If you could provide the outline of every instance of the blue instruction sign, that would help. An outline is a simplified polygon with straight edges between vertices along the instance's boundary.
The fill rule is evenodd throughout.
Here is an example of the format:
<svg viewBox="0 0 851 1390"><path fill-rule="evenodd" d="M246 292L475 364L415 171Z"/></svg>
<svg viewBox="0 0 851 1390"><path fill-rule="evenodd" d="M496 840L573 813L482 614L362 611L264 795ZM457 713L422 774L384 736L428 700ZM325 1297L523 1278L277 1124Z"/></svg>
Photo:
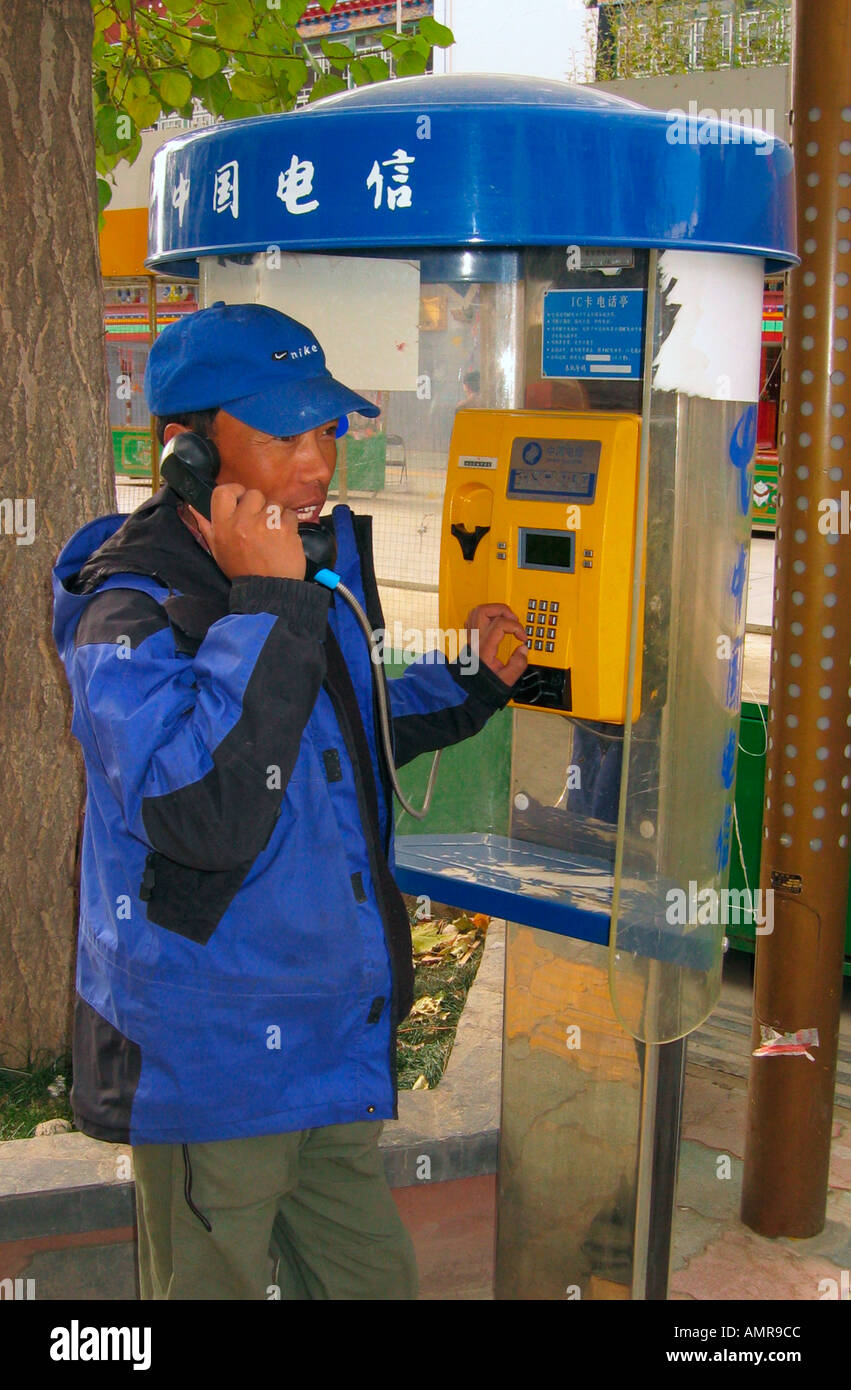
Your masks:
<svg viewBox="0 0 851 1390"><path fill-rule="evenodd" d="M645 305L645 290L621 288L609 291L585 290L553 290L545 292L543 304L542 377L633 380L641 377L641 358Z"/></svg>

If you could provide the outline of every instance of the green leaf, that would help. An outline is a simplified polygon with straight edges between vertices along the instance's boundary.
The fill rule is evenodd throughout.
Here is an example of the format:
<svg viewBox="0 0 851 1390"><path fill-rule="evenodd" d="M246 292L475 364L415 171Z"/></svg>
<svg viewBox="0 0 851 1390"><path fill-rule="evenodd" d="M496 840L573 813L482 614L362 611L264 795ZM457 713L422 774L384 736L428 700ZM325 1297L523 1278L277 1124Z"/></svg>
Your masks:
<svg viewBox="0 0 851 1390"><path fill-rule="evenodd" d="M122 147L122 158L129 166L134 163L141 151L142 144L140 131L136 130L131 139L126 145Z"/></svg>
<svg viewBox="0 0 851 1390"><path fill-rule="evenodd" d="M390 75L390 71L389 64L376 54L372 54L359 61L366 70L369 76L369 80L373 82L379 82L389 79Z"/></svg>
<svg viewBox="0 0 851 1390"><path fill-rule="evenodd" d="M112 105L102 105L95 111L95 132L98 143L105 154L109 155L118 153L121 143L118 138L116 127L117 123L117 112Z"/></svg>
<svg viewBox="0 0 851 1390"><path fill-rule="evenodd" d="M140 98L147 96L151 90L150 81L144 73L135 73L128 82L125 96Z"/></svg>
<svg viewBox="0 0 851 1390"><path fill-rule="evenodd" d="M304 12L305 6L302 0L283 0L282 7L280 12L283 22L290 26L296 26Z"/></svg>
<svg viewBox="0 0 851 1390"><path fill-rule="evenodd" d="M330 59L341 59L347 63L352 57L352 49L347 45L329 40L324 36L320 38L320 46L323 54Z"/></svg>
<svg viewBox="0 0 851 1390"><path fill-rule="evenodd" d="M411 44L412 50L417 52L428 58L431 50L431 46L419 33L411 36Z"/></svg>
<svg viewBox="0 0 851 1390"><path fill-rule="evenodd" d="M137 130L143 130L153 125L162 113L162 106L160 100L153 94L137 97L128 94L123 101L124 108L131 117Z"/></svg>
<svg viewBox="0 0 851 1390"><path fill-rule="evenodd" d="M190 49L187 62L189 70L196 77L202 79L210 78L220 70L221 64L221 58L219 52L211 45L193 43Z"/></svg>
<svg viewBox="0 0 851 1390"><path fill-rule="evenodd" d="M455 42L452 30L438 22L429 16L424 16L419 23L419 31L422 36L430 45L445 48L450 46Z"/></svg>
<svg viewBox="0 0 851 1390"><path fill-rule="evenodd" d="M357 86L368 85L372 80L363 60L356 59L349 65L349 74Z"/></svg>
<svg viewBox="0 0 851 1390"><path fill-rule="evenodd" d="M198 0L161 0L165 8L172 14L176 16L184 16L189 14L198 7Z"/></svg>
<svg viewBox="0 0 851 1390"><path fill-rule="evenodd" d="M381 42L384 49L390 49L400 44L407 48L409 42L406 37L393 31L385 31L381 36Z"/></svg>
<svg viewBox="0 0 851 1390"><path fill-rule="evenodd" d="M243 46L254 26L254 11L248 0L226 0L216 8L214 18L216 37L220 45L228 50L237 49Z"/></svg>
<svg viewBox="0 0 851 1390"><path fill-rule="evenodd" d="M110 201L112 196L112 189L108 182L98 176L97 181L98 206L101 211L106 208Z"/></svg>
<svg viewBox="0 0 851 1390"><path fill-rule="evenodd" d="M159 88L163 106L177 108L184 106L191 96L192 88L191 78L184 72L171 70L163 73L160 79Z"/></svg>
<svg viewBox="0 0 851 1390"><path fill-rule="evenodd" d="M313 102L338 92L347 90L347 84L344 79L334 74L325 74L317 80L311 90L309 101Z"/></svg>
<svg viewBox="0 0 851 1390"><path fill-rule="evenodd" d="M233 120L256 116L261 113L260 104L251 102L242 101L232 97L226 105L222 113L224 120Z"/></svg>
<svg viewBox="0 0 851 1390"><path fill-rule="evenodd" d="M306 82L308 74L308 65L301 59L296 58L284 61L277 65L278 71L278 90L286 94L296 96Z"/></svg>
<svg viewBox="0 0 851 1390"><path fill-rule="evenodd" d="M131 0L112 0L112 7L120 19L125 20L130 17L131 11Z"/></svg>
<svg viewBox="0 0 851 1390"><path fill-rule="evenodd" d="M396 73L398 77L421 75L425 73L428 60L426 56L413 50L401 56L396 64Z"/></svg>
<svg viewBox="0 0 851 1390"><path fill-rule="evenodd" d="M240 69L263 76L271 74L271 60L268 52L252 52L250 53L240 53L239 57Z"/></svg>
<svg viewBox="0 0 851 1390"><path fill-rule="evenodd" d="M209 79L197 79L193 84L193 93L202 103L206 111L215 116L223 115L226 106L232 99L229 83L223 73L219 72Z"/></svg>
<svg viewBox="0 0 851 1390"><path fill-rule="evenodd" d="M232 93L234 97L241 101L258 102L268 99L276 93L276 86L273 78L253 75L244 72L238 71L233 73L230 83Z"/></svg>

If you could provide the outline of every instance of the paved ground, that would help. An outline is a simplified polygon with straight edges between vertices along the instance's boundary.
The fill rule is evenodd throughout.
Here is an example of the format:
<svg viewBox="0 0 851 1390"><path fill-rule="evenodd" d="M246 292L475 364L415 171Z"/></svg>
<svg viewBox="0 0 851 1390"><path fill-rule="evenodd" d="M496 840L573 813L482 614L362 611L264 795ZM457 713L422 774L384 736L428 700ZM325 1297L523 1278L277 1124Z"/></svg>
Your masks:
<svg viewBox="0 0 851 1390"><path fill-rule="evenodd" d="M721 1000L707 1023L689 1041L670 1297L684 1299L819 1299L832 1291L820 1281L831 1280L847 1290L851 1255L851 984L846 978L840 1036L840 1062L834 1118L827 1217L824 1232L808 1240L757 1236L739 1221L739 1211L746 1116L752 994L750 958L735 952L727 956ZM790 1142L802 1142L801 1136L792 1136Z"/></svg>
<svg viewBox="0 0 851 1390"><path fill-rule="evenodd" d="M750 1046L749 1029L752 995L750 958L733 952L726 959L721 1000L707 1023L690 1039L684 1101L684 1119L674 1223L669 1299L683 1301L730 1301L815 1300L851 1296L851 1100L851 981L846 981L840 1040L840 1104L835 1109L827 1218L822 1234L807 1240L761 1237L739 1220ZM420 1184L394 1193L418 1250L422 1299L492 1299L496 1203L496 1179L488 1176L447 1183L426 1192ZM497 947L480 991L473 986L470 1015L461 1019L458 1057L451 1059L459 1116L464 1116L467 1089L475 1084L477 1105L499 1088L499 1053L485 1045L473 1068L466 1067L470 1049L494 1039L501 1030L502 995L494 986L501 948Z"/></svg>

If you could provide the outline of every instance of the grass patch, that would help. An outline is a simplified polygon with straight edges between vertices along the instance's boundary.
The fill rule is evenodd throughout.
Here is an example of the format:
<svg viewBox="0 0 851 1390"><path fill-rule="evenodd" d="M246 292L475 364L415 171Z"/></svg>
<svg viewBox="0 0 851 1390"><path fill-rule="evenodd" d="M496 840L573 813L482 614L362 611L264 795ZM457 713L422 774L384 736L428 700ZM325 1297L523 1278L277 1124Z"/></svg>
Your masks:
<svg viewBox="0 0 851 1390"><path fill-rule="evenodd" d="M24 1069L0 1068L0 1140L31 1138L38 1123L55 1118L73 1120L68 1094L70 1088L71 1056L63 1056L58 1059L46 1063L34 1062Z"/></svg>
<svg viewBox="0 0 851 1390"><path fill-rule="evenodd" d="M489 918L480 914L470 916L448 906L432 904L433 917L417 921L415 912L417 899L406 899L411 916L415 974L413 1009L398 1031L397 1064L399 1090L432 1089L442 1076L450 1056L461 1012L481 961Z"/></svg>

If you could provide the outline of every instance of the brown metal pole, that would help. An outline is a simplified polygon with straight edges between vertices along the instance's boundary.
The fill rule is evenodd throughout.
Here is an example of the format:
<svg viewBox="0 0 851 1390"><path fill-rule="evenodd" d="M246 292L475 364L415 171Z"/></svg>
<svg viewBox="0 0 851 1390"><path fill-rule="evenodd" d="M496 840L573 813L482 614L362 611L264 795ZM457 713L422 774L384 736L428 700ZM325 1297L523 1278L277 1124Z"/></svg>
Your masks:
<svg viewBox="0 0 851 1390"><path fill-rule="evenodd" d="M824 1226L839 1021L849 866L849 805L851 801L851 541L848 504L851 491L851 349L851 0L813 4L796 0L792 65L793 146L796 162L800 267L791 273L784 351L772 665L761 888L773 891L773 933L757 937L753 1045L760 1046L763 1027L782 1035L817 1028L818 1043L807 1047L814 1060L801 1055L767 1055L751 1059L741 1219L762 1235L808 1237Z"/></svg>

